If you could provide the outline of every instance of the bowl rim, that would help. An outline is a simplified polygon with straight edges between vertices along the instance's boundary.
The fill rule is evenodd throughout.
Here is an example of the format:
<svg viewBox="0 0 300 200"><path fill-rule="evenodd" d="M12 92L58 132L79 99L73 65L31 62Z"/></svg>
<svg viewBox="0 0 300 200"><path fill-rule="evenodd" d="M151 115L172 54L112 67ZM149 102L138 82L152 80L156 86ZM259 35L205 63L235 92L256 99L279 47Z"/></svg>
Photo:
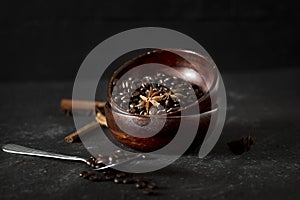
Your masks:
<svg viewBox="0 0 300 200"><path fill-rule="evenodd" d="M165 114L159 115L138 115L125 112L123 112L113 111L113 108L110 108L112 111L113 114L114 112L123 117L137 118L140 119L149 119L151 120L152 118L157 119L179 119L183 118L184 119L186 118L207 117L214 113L218 111L218 108L214 108L208 111L202 113L187 115L169 115Z"/></svg>
<svg viewBox="0 0 300 200"><path fill-rule="evenodd" d="M191 107L198 103L200 103L209 97L209 91L212 91L216 85L218 78L217 68L216 65L211 58L203 55L194 51L186 49L172 48L168 48L164 49L156 49L148 51L132 58L125 62L116 70L114 72L110 78L109 81L107 89L108 103L115 108L121 113L131 116L143 117L150 118L154 116L161 116L165 118L166 116L168 117L173 114L178 112L179 111L190 108ZM181 52L191 54L193 54L202 58L206 61L212 64L213 74L215 78L213 80L211 86L205 94L198 99L193 103L189 104L189 105L172 112L159 115L146 115L132 114L127 112L120 107L117 103L113 101L112 96L112 91L111 89L113 85L113 82L116 76L129 64L145 56L152 54L158 53L164 51L168 51L176 54L176 52ZM203 114L210 111L205 111L207 112L201 113L202 114ZM189 116L191 115L186 115Z"/></svg>

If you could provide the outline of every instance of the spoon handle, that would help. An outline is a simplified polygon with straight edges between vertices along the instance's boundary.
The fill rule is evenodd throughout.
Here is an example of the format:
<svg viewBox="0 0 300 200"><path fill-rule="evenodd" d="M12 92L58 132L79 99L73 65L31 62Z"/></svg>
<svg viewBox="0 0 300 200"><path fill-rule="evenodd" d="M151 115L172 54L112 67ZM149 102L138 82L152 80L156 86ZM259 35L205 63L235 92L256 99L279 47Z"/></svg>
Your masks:
<svg viewBox="0 0 300 200"><path fill-rule="evenodd" d="M86 159L75 156L71 156L67 155L59 154L48 152L43 151L26 147L14 144L7 144L3 146L2 145L2 150L5 152L17 154L29 155L33 156L37 156L50 158L54 158L66 160L81 161L86 162Z"/></svg>

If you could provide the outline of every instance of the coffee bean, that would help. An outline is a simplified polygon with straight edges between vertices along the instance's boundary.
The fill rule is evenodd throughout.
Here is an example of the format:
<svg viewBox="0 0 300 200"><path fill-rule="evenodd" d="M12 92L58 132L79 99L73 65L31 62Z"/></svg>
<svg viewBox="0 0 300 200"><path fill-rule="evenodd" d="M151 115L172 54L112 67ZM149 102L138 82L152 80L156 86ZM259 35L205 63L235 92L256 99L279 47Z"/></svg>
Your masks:
<svg viewBox="0 0 300 200"><path fill-rule="evenodd" d="M123 172L119 172L121 173L117 173L116 176L116 177L120 178L124 178L128 176L129 175Z"/></svg>
<svg viewBox="0 0 300 200"><path fill-rule="evenodd" d="M123 178L117 177L115 177L114 180L115 183L123 183Z"/></svg>
<svg viewBox="0 0 300 200"><path fill-rule="evenodd" d="M79 174L80 177L83 177L87 175L89 173L86 171L81 171Z"/></svg>
<svg viewBox="0 0 300 200"><path fill-rule="evenodd" d="M155 115L157 113L158 109L154 107L152 107L149 112L150 115Z"/></svg>
<svg viewBox="0 0 300 200"><path fill-rule="evenodd" d="M100 176L92 175L93 176L89 176L88 179L88 180L97 182L98 181L102 181L103 180Z"/></svg>
<svg viewBox="0 0 300 200"><path fill-rule="evenodd" d="M141 94L137 91L134 91L132 94L133 97L139 96Z"/></svg>
<svg viewBox="0 0 300 200"><path fill-rule="evenodd" d="M151 108L154 107L150 102L149 113L145 112L145 105L143 105L136 107L142 101L140 95L147 97L151 86L153 92L160 91L158 95L164 97L157 102L162 106L169 112L174 112L179 109L169 109L171 108L178 107L178 104L180 101L182 109L193 103L195 98L188 98L191 94L193 97L196 93L197 99L198 99L203 95L202 88L196 85L192 85L184 80L175 76L170 76L163 73L158 73L155 75L147 76L143 77L135 78L130 77L116 85L122 85L114 89L112 93L119 97L113 97L113 99L121 109L132 114L145 115L158 115L164 113L156 111L151 111ZM173 94L171 98L166 98L165 93Z"/></svg>
<svg viewBox="0 0 300 200"><path fill-rule="evenodd" d="M128 177L127 177L123 179L123 184L132 184L136 182L132 179L133 178Z"/></svg>
<svg viewBox="0 0 300 200"><path fill-rule="evenodd" d="M154 189L157 187L156 184L157 183L151 182L150 181L147 185L147 188Z"/></svg>
<svg viewBox="0 0 300 200"><path fill-rule="evenodd" d="M123 96L119 99L123 101L127 98L127 96Z"/></svg>
<svg viewBox="0 0 300 200"><path fill-rule="evenodd" d="M145 188L147 186L147 182L143 181L138 181L135 185L136 188L141 189Z"/></svg>
<svg viewBox="0 0 300 200"><path fill-rule="evenodd" d="M166 83L167 82L169 82L170 78L165 78L163 81Z"/></svg>
<svg viewBox="0 0 300 200"><path fill-rule="evenodd" d="M96 165L103 164L103 159L98 159L97 157L97 160L95 162Z"/></svg>
<svg viewBox="0 0 300 200"><path fill-rule="evenodd" d="M90 177L95 175L95 173L88 173L84 175L83 178L88 179Z"/></svg>
<svg viewBox="0 0 300 200"><path fill-rule="evenodd" d="M102 167L107 166L105 164L101 163L97 164L95 164L94 168L97 169L101 168Z"/></svg>
<svg viewBox="0 0 300 200"><path fill-rule="evenodd" d="M143 188L143 194L148 195L153 195L157 193L152 189L150 188L145 188L144 190Z"/></svg>
<svg viewBox="0 0 300 200"><path fill-rule="evenodd" d="M94 167L95 163L95 158L91 157L92 158L89 158L86 162L88 166L93 167Z"/></svg>
<svg viewBox="0 0 300 200"><path fill-rule="evenodd" d="M109 156L108 158L109 164L111 164L115 162L115 158L113 156Z"/></svg>
<svg viewBox="0 0 300 200"><path fill-rule="evenodd" d="M107 174L109 175L105 175L105 180L110 181L110 180L114 180L115 176L114 174Z"/></svg>

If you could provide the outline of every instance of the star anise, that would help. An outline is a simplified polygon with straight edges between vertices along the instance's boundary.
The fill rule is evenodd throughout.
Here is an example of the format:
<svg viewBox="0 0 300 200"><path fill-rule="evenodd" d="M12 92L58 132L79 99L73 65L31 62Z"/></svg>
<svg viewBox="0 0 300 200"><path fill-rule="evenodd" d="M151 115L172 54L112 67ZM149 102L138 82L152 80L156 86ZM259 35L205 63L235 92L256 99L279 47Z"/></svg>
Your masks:
<svg viewBox="0 0 300 200"><path fill-rule="evenodd" d="M173 102L177 102L178 100L178 98L176 94L172 93L172 91L170 90L164 94L165 100L165 104L168 106L170 102L171 99Z"/></svg>
<svg viewBox="0 0 300 200"><path fill-rule="evenodd" d="M158 107L160 105L159 101L161 101L164 96L161 96L159 95L162 89L161 87L158 91L155 91L155 93L150 85L150 89L147 95L147 97L146 97L142 95L140 95L140 98L143 100L137 105L135 106L138 107L145 106L146 112L148 114L149 114L150 102L153 106Z"/></svg>

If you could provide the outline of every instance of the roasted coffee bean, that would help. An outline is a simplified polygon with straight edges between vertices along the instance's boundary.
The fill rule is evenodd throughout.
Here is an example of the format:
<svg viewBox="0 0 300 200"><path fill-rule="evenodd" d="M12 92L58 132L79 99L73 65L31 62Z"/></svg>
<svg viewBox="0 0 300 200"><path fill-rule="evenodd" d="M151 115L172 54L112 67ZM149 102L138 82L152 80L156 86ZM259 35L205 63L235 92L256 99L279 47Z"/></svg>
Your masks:
<svg viewBox="0 0 300 200"><path fill-rule="evenodd" d="M89 165L89 166L94 162L90 157L87 161L87 165Z"/></svg>
<svg viewBox="0 0 300 200"><path fill-rule="evenodd" d="M95 161L95 165L103 164L103 159L101 158L102 159L98 159Z"/></svg>
<svg viewBox="0 0 300 200"><path fill-rule="evenodd" d="M88 180L95 181L96 182L104 180L102 178L102 177L95 175L91 175L93 176L89 176L88 179Z"/></svg>
<svg viewBox="0 0 300 200"><path fill-rule="evenodd" d="M124 178L128 176L129 175L123 172L119 172L121 173L116 173L116 175L115 176L119 178Z"/></svg>
<svg viewBox="0 0 300 200"><path fill-rule="evenodd" d="M145 188L144 190L143 188L143 194L148 195L153 195L157 193L152 189L150 188Z"/></svg>
<svg viewBox="0 0 300 200"><path fill-rule="evenodd" d="M147 182L145 181L138 181L135 185L136 188L141 189L145 188L147 186Z"/></svg>
<svg viewBox="0 0 300 200"><path fill-rule="evenodd" d="M123 179L123 184L132 184L136 182L131 178L131 177L127 177Z"/></svg>
<svg viewBox="0 0 300 200"><path fill-rule="evenodd" d="M123 183L123 178L117 177L115 177L114 180L115 183Z"/></svg>
<svg viewBox="0 0 300 200"><path fill-rule="evenodd" d="M90 179L88 178L95 175L95 173L94 173L88 173L84 175L83 178L88 179Z"/></svg>
<svg viewBox="0 0 300 200"><path fill-rule="evenodd" d="M198 86L189 84L184 80L174 76L170 76L163 73L158 73L155 75L148 76L137 78L129 78L120 82L121 83L117 82L117 84L113 89L113 100L117 103L121 109L132 114L145 115L159 115L164 113L160 112L150 111L150 109L155 107L150 103L148 107L146 113L145 104L138 107L135 106L142 102L141 95L148 98L148 94L151 86L153 92L161 91L157 95L163 97L157 101L162 106L163 106L167 113L176 111L169 108L177 107L175 106L180 102L181 107L184 108L193 103L197 99L193 98L189 98L190 96L194 97L195 93L198 100L204 94L202 89ZM167 93L172 93L172 97L168 98L164 95Z"/></svg>
<svg viewBox="0 0 300 200"><path fill-rule="evenodd" d="M95 164L94 168L97 169L103 167L107 166L106 165L102 163L98 163L100 164Z"/></svg>
<svg viewBox="0 0 300 200"><path fill-rule="evenodd" d="M150 115L155 115L157 113L158 109L153 107L152 107L149 112Z"/></svg>
<svg viewBox="0 0 300 200"><path fill-rule="evenodd" d="M156 183L154 182L150 182L147 184L147 188L154 189L157 187Z"/></svg>
<svg viewBox="0 0 300 200"><path fill-rule="evenodd" d="M83 177L87 175L89 173L86 171L81 171L79 174L80 177Z"/></svg>
<svg viewBox="0 0 300 200"><path fill-rule="evenodd" d="M115 162L115 158L113 156L109 156L108 158L109 164L114 163Z"/></svg>
<svg viewBox="0 0 300 200"><path fill-rule="evenodd" d="M106 169L102 171L103 172L101 173L105 175L112 174L112 171L111 171L107 169Z"/></svg>
<svg viewBox="0 0 300 200"><path fill-rule="evenodd" d="M110 181L110 180L114 180L115 176L114 174L107 174L109 175L105 175L105 180Z"/></svg>
<svg viewBox="0 0 300 200"><path fill-rule="evenodd" d="M111 169L107 169L102 171L102 175L98 173L98 175L92 172L85 171L81 171L78 175L90 181L96 182L107 181L112 181L117 184L123 183L124 184L134 184L135 182L135 187L139 189L142 189L143 194L148 195L152 195L157 194L154 190L157 186L155 185L157 184L152 181L147 180L142 177L138 178L134 180L128 173L122 172L118 172L115 170ZM114 153L124 154L123 153L123 151L119 150Z"/></svg>

